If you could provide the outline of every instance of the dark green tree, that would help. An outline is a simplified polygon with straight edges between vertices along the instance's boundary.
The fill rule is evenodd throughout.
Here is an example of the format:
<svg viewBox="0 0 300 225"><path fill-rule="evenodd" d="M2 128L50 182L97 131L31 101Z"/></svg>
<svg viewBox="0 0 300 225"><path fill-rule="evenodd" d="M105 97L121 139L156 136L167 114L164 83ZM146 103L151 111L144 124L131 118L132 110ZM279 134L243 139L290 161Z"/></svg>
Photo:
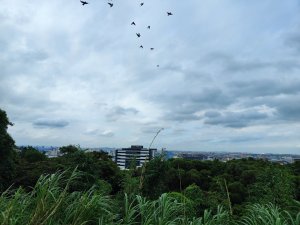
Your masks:
<svg viewBox="0 0 300 225"><path fill-rule="evenodd" d="M252 202L265 203L273 203L280 206L285 207L289 205L294 197L294 191L295 193L294 184L292 178L291 173L288 169L280 165L272 165L267 167L262 171L260 173L257 177L257 182L250 186L249 194L250 196L249 200Z"/></svg>
<svg viewBox="0 0 300 225"><path fill-rule="evenodd" d="M246 186L250 185L255 183L256 179L256 171L254 170L244 170L241 174L241 182Z"/></svg>
<svg viewBox="0 0 300 225"><path fill-rule="evenodd" d="M68 154L77 152L81 149L80 148L75 146L76 145L67 145L69 146L64 146L59 148L60 152L60 153L64 154Z"/></svg>
<svg viewBox="0 0 300 225"><path fill-rule="evenodd" d="M167 177L167 172L169 168L168 162L163 159L163 157L155 157L155 158L149 161L146 165L145 172L144 176L146 177L144 179L142 193L146 196L153 199L156 198L166 191L168 191L166 183L167 183L168 175Z"/></svg>
<svg viewBox="0 0 300 225"><path fill-rule="evenodd" d="M46 155L42 153L33 147L31 146L27 146L29 147L22 147L20 153L20 158L25 160L30 163L38 162L47 160L47 159Z"/></svg>
<svg viewBox="0 0 300 225"><path fill-rule="evenodd" d="M243 184L237 181L233 182L228 185L228 189L230 194L230 199L232 204L240 204L244 201L247 196L246 189L243 185Z"/></svg>
<svg viewBox="0 0 300 225"><path fill-rule="evenodd" d="M1 109L0 110L0 190L7 187L10 184L15 172L15 161L14 163L15 150L14 152L15 143L11 136L8 134L7 130L9 125L13 125L9 120L5 111Z"/></svg>

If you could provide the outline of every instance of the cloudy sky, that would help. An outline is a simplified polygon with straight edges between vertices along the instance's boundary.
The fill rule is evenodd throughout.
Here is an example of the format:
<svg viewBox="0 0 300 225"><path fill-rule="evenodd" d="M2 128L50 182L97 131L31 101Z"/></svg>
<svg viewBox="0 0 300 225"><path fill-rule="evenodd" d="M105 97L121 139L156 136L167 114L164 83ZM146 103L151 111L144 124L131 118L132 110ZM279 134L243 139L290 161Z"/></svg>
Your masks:
<svg viewBox="0 0 300 225"><path fill-rule="evenodd" d="M0 108L6 111L11 121L16 124L8 130L18 145L56 145L79 144L86 147L124 147L139 143L147 147L158 130L164 128L155 141L152 147L183 150L300 153L300 0L253 0L249 1L223 0L145 0L144 6L140 7L140 0L113 0L114 5L111 9L105 0L90 0L88 5L82 6L78 0L0 0ZM171 11L174 15L168 17L166 11ZM136 33L141 33L141 38L136 37ZM137 26L130 26L134 20Z"/></svg>

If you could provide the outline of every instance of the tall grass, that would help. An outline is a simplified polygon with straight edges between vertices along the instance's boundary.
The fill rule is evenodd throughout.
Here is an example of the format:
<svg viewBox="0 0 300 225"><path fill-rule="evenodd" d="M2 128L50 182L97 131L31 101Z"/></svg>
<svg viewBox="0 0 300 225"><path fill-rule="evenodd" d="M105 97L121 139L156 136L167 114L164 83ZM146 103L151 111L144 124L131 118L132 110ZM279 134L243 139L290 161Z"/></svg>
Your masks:
<svg viewBox="0 0 300 225"><path fill-rule="evenodd" d="M51 175L41 176L36 185L30 193L26 193L20 188L14 192L9 190L3 193L0 197L0 225L39 225L70 224L74 225L85 224L97 224L101 221L105 222L109 222L113 220L113 214L111 209L112 202L107 196L103 196L100 194L95 194L93 188L84 193L77 192L69 193L68 190L71 182L79 176L78 172L74 171L69 178L65 179L65 173L59 173Z"/></svg>
<svg viewBox="0 0 300 225"><path fill-rule="evenodd" d="M228 211L223 210L220 206L215 213L209 210L205 210L203 216L199 218L194 217L191 215L187 216L185 212L184 202L179 201L171 194L166 193L161 195L157 200L151 201L141 196L127 195L126 193L120 204L111 197L102 194L97 190L92 187L90 190L83 192L69 192L69 186L80 174L74 170L70 177L66 179L66 173L58 173L51 175L46 175L41 177L31 192L27 193L21 188L13 191L9 189L0 196L0 225L82 225L86 224L97 225L189 225L225 225L229 224L252 225L300 225L300 213L292 216L289 212L283 211L273 205L262 205L256 204L249 207L248 212L241 220L233 222Z"/></svg>
<svg viewBox="0 0 300 225"><path fill-rule="evenodd" d="M286 211L283 211L279 208L273 204L270 203L265 205L255 204L248 207L248 213L242 219L238 224L243 225L300 225L300 206L298 209L298 213L294 216L292 216L290 212Z"/></svg>
<svg viewBox="0 0 300 225"><path fill-rule="evenodd" d="M213 213L209 210L205 210L204 213L203 217L197 218L193 218L193 220L191 221L187 221L189 222L185 224L192 225L225 225L230 224L229 216L228 212L223 210L223 208L219 206L216 214L211 214Z"/></svg>

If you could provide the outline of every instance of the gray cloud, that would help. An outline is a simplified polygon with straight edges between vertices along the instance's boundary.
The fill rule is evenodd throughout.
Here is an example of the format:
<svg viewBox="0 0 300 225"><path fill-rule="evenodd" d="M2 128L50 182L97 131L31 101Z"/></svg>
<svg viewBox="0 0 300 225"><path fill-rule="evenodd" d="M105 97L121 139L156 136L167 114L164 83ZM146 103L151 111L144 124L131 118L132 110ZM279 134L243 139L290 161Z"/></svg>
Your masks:
<svg viewBox="0 0 300 225"><path fill-rule="evenodd" d="M280 108L278 108L278 112L280 113L280 117L286 120L299 121L300 121L300 107L297 100L297 102L290 102L290 101L286 103L285 104L280 106ZM292 104L289 104L290 103Z"/></svg>
<svg viewBox="0 0 300 225"><path fill-rule="evenodd" d="M300 121L300 103L299 105L300 99L300 95L296 95L292 96L281 96L277 98L269 100L269 104L277 110L278 116L279 119L287 121Z"/></svg>
<svg viewBox="0 0 300 225"><path fill-rule="evenodd" d="M266 119L270 116L267 113L259 112L252 110L246 110L248 111L238 112L227 112L221 113L214 111L209 111L204 114L204 122L205 124L214 125L220 125L226 127L237 128L241 128L249 126L256 122L258 122L262 120Z"/></svg>
<svg viewBox="0 0 300 225"><path fill-rule="evenodd" d="M208 140L205 141L209 141L215 143L237 143L235 144L242 143L247 143L251 142L260 141L266 138L261 135L260 136L256 135L252 135L246 136L248 135L244 135L242 136L237 136L220 139L216 139Z"/></svg>
<svg viewBox="0 0 300 225"><path fill-rule="evenodd" d="M88 129L90 130L86 130L84 133L84 134L89 135L95 136L99 135L100 130L98 129Z"/></svg>
<svg viewBox="0 0 300 225"><path fill-rule="evenodd" d="M11 60L18 61L18 62L23 61L25 63L30 63L43 61L47 59L49 57L47 53L43 51L39 50L28 50L30 51L26 51L15 54Z"/></svg>
<svg viewBox="0 0 300 225"><path fill-rule="evenodd" d="M199 115L198 117L197 112L201 111L207 108L214 108L218 109L223 108L228 106L232 103L234 99L221 89L217 88L205 88L197 93L192 93L188 89L184 95L166 96L159 96L158 99L165 107L166 111L164 118L168 120L182 121L195 120L199 120ZM170 107L173 110L169 110Z"/></svg>
<svg viewBox="0 0 300 225"><path fill-rule="evenodd" d="M39 119L35 121L34 120L33 124L35 127L40 128L63 128L69 125L69 122L68 122L64 120L60 120L44 119Z"/></svg>
<svg viewBox="0 0 300 225"><path fill-rule="evenodd" d="M211 64L216 64L221 66L223 70L223 71L232 73L237 72L249 72L266 68L271 66L272 64L267 62L263 62L259 60L247 59L237 59L233 56L225 53L223 52L212 52L214 53L210 53L204 57L203 58L200 62L203 62Z"/></svg>
<svg viewBox="0 0 300 225"><path fill-rule="evenodd" d="M147 134L151 133L154 134L159 131L162 127L163 126L159 126L147 125L149 126L145 126L141 128L141 130L142 132Z"/></svg>
<svg viewBox="0 0 300 225"><path fill-rule="evenodd" d="M230 73L246 73L257 72L263 70L276 70L281 72L285 72L293 70L300 70L300 62L296 59L272 59L274 60L268 59L263 59L263 60L255 58L237 58L231 55L221 52L214 52L206 55L203 59L199 61L203 63L216 64L222 68L223 72Z"/></svg>
<svg viewBox="0 0 300 225"><path fill-rule="evenodd" d="M238 97L256 97L271 96L275 96L283 94L296 94L300 92L300 81L299 79L291 80L287 80L283 79L283 80L272 78L274 79L247 80L246 82L245 80L235 81L228 83L228 88L231 92L234 95Z"/></svg>
<svg viewBox="0 0 300 225"><path fill-rule="evenodd" d="M190 121L199 120L199 116L192 114L194 113L175 112L171 112L167 114L164 117L165 119L173 121L181 121L179 122Z"/></svg>
<svg viewBox="0 0 300 225"><path fill-rule="evenodd" d="M178 135L184 134L185 132L189 132L185 129L181 128L176 128L178 129L173 129L173 134Z"/></svg>
<svg viewBox="0 0 300 225"><path fill-rule="evenodd" d="M261 136L256 135L258 136L242 136L231 138L227 141L230 142L238 143L249 142L260 141L260 140L264 139L264 137L260 135Z"/></svg>
<svg viewBox="0 0 300 225"><path fill-rule="evenodd" d="M285 41L285 44L293 50L297 52L300 52L300 33L298 32L294 32L296 33L289 34Z"/></svg>
<svg viewBox="0 0 300 225"><path fill-rule="evenodd" d="M132 107L128 108L125 108L120 106L116 106L116 107L111 108L107 114L106 115L107 120L111 121L115 121L119 119L124 116L129 115L134 115L138 113L139 111L136 109Z"/></svg>
<svg viewBox="0 0 300 225"><path fill-rule="evenodd" d="M263 95L248 97L247 99L244 94L243 96L244 100L243 103L245 107L258 107L263 106L267 107L269 111L273 114L275 121L272 122L275 123L279 124L293 121L294 122L299 122L300 120L300 109L299 105L300 99L300 94L298 91L294 92L291 88L291 93L284 93L276 95L267 95L263 96Z"/></svg>

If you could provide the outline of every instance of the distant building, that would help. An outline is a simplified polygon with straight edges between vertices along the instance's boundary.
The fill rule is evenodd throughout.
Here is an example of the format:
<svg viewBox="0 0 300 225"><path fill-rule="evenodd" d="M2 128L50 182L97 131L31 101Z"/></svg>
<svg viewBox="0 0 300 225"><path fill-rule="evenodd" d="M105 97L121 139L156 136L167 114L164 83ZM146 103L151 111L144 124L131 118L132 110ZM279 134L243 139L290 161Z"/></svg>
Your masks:
<svg viewBox="0 0 300 225"><path fill-rule="evenodd" d="M295 158L294 157L293 162L300 162L300 157L299 158Z"/></svg>
<svg viewBox="0 0 300 225"><path fill-rule="evenodd" d="M59 147L52 149L46 152L45 155L49 158L54 158L58 157L62 155L59 150Z"/></svg>
<svg viewBox="0 0 300 225"><path fill-rule="evenodd" d="M182 153L178 155L180 158L188 159L193 160L203 160L208 158L205 156L205 155L197 153Z"/></svg>
<svg viewBox="0 0 300 225"><path fill-rule="evenodd" d="M284 156L283 158L282 156L282 160L288 163L289 164L294 162L294 159L292 157L288 156Z"/></svg>
<svg viewBox="0 0 300 225"><path fill-rule="evenodd" d="M115 152L114 157L115 161L121 169L126 169L130 168L130 166L135 164L136 167L139 167L143 165L147 160L151 160L154 156L157 150L158 149L151 149L143 148L143 146L139 145L133 145L129 148L116 149Z"/></svg>

